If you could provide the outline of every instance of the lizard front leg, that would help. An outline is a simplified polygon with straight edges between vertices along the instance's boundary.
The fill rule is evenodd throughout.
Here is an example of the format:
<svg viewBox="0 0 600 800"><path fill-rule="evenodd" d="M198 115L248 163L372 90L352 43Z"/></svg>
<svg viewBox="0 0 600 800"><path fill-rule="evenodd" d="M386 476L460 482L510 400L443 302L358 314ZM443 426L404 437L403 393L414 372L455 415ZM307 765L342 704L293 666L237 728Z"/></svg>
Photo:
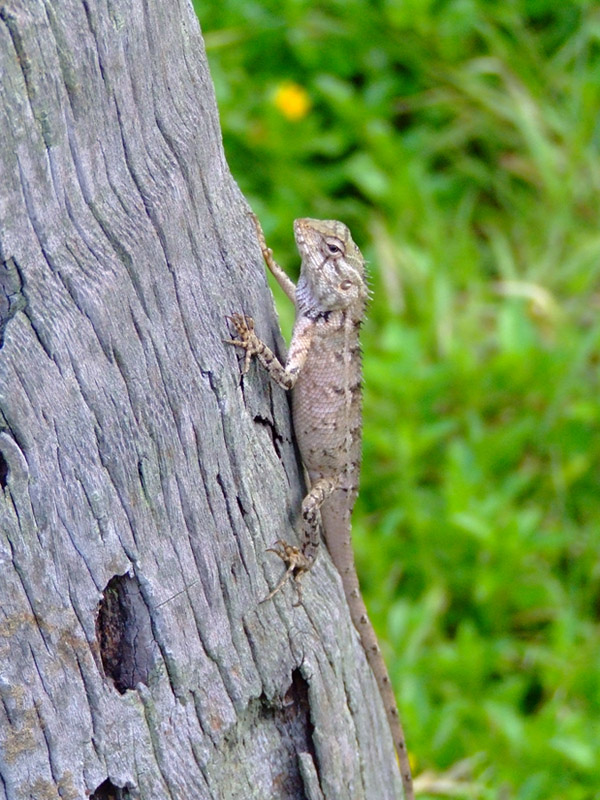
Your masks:
<svg viewBox="0 0 600 800"><path fill-rule="evenodd" d="M242 373L247 373L252 357L256 356L269 375L278 385L287 390L292 389L305 362L312 340L314 329L314 322L304 317L298 318L295 324L290 348L285 366L283 366L277 357L272 351L256 334L254 328L254 320L248 316L236 313L228 317L236 332L238 339L226 339L225 342L245 349L245 358Z"/></svg>
<svg viewBox="0 0 600 800"><path fill-rule="evenodd" d="M284 389L291 389L295 381L295 377L281 363L269 347L257 337L254 328L254 321L251 317L236 313L227 318L233 326L238 337L237 339L225 339L224 342L245 349L245 355L244 364L242 370L243 375L247 373L253 356L257 356L259 360L274 381Z"/></svg>
<svg viewBox="0 0 600 800"><path fill-rule="evenodd" d="M252 211L250 215L252 217L263 256L265 262L277 281L281 288L290 300L295 303L296 286L274 258L272 249L268 247L262 227L258 218Z"/></svg>

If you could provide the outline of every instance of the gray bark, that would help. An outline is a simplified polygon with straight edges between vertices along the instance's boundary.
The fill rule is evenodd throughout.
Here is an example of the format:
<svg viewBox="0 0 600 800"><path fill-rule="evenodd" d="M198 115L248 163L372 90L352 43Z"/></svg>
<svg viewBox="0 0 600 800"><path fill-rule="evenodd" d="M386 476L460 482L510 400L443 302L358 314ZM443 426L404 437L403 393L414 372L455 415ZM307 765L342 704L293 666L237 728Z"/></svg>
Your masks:
<svg viewBox="0 0 600 800"><path fill-rule="evenodd" d="M238 309L254 316L262 336L280 352L282 344L253 227L223 155L217 113L198 24L188 0L8 0L0 10L0 798L227 798L389 798L401 796L392 745L377 691L349 617L338 577L325 552L305 582L304 604L296 608L290 586L266 604L258 604L281 574L282 564L265 549L279 538L292 539L303 482L291 435L288 399L255 367L241 380L238 353L221 341L228 334L224 315Z"/></svg>

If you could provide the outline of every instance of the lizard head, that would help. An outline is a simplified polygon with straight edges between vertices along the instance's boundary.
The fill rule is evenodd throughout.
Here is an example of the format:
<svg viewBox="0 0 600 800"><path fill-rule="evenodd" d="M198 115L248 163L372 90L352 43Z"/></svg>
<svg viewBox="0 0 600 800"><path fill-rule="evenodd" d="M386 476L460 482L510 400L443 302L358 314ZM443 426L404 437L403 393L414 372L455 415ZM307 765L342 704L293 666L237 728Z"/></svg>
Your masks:
<svg viewBox="0 0 600 800"><path fill-rule="evenodd" d="M297 247L302 259L301 275L298 287L301 296L306 293L308 302L325 311L342 310L349 310L356 313L357 320L362 318L368 294L368 289L365 278L364 259L358 247L354 242L346 225L338 221L303 218L294 221L294 230Z"/></svg>

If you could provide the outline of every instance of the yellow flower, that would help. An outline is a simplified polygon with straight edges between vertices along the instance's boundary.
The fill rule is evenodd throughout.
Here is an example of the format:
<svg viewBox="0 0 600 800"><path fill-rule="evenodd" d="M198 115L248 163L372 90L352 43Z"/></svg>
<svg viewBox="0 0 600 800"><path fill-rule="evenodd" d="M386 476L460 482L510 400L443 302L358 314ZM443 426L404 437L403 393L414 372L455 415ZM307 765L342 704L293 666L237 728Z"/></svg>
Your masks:
<svg viewBox="0 0 600 800"><path fill-rule="evenodd" d="M274 104L283 115L288 119L292 121L297 121L303 118L307 114L311 107L311 100L306 90L301 86L293 82L286 82L279 85L274 96Z"/></svg>

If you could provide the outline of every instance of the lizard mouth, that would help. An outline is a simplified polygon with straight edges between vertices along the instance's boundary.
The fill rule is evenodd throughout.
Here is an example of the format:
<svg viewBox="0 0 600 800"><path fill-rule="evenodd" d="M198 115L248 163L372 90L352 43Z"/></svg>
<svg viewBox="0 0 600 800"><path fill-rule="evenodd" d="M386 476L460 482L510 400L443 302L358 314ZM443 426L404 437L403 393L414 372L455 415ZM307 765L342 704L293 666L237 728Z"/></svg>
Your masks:
<svg viewBox="0 0 600 800"><path fill-rule="evenodd" d="M299 218L294 221L294 232L297 233L307 228L310 224L311 220L307 218Z"/></svg>
<svg viewBox="0 0 600 800"><path fill-rule="evenodd" d="M311 220L307 218L302 218L294 220L294 232L295 238L297 243L304 242L306 241L307 235L310 232L311 226L310 224Z"/></svg>
<svg viewBox="0 0 600 800"><path fill-rule="evenodd" d="M297 247L300 254L303 257L310 255L311 248L317 248L318 239L319 237L315 225L316 221L308 218L301 218L294 221L294 234Z"/></svg>

